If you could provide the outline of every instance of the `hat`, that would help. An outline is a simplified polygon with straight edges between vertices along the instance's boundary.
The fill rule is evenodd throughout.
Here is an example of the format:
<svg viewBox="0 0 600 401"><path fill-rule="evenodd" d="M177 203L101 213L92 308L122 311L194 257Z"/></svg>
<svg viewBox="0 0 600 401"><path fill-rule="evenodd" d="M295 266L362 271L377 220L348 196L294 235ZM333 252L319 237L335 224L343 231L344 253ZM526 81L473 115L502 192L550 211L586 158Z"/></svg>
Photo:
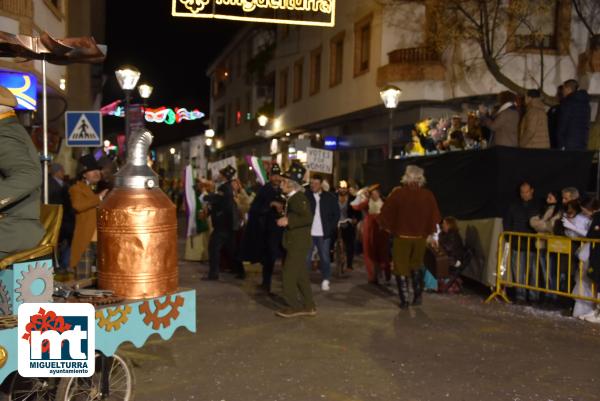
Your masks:
<svg viewBox="0 0 600 401"><path fill-rule="evenodd" d="M17 106L17 100L13 93L10 90L3 86L0 86L0 105L11 107L13 108Z"/></svg>
<svg viewBox="0 0 600 401"><path fill-rule="evenodd" d="M219 173L223 175L227 180L231 180L235 175L236 173L236 169L230 165L227 165L226 167L220 170L219 169Z"/></svg>
<svg viewBox="0 0 600 401"><path fill-rule="evenodd" d="M271 176L276 175L281 175L281 170L280 166L276 163L274 163L271 165L270 174Z"/></svg>
<svg viewBox="0 0 600 401"><path fill-rule="evenodd" d="M101 169L96 160L92 154L88 154L81 156L79 159L79 163L80 163L82 167L82 171L81 173L83 174L87 172L95 170L99 170Z"/></svg>
<svg viewBox="0 0 600 401"><path fill-rule="evenodd" d="M50 172L51 174L55 174L59 172L60 171L64 171L64 167L61 164L57 163L52 163L50 167Z"/></svg>
<svg viewBox="0 0 600 401"><path fill-rule="evenodd" d="M300 184L302 184L306 170L299 162L295 161L294 161L287 172L283 175L286 178L294 181Z"/></svg>

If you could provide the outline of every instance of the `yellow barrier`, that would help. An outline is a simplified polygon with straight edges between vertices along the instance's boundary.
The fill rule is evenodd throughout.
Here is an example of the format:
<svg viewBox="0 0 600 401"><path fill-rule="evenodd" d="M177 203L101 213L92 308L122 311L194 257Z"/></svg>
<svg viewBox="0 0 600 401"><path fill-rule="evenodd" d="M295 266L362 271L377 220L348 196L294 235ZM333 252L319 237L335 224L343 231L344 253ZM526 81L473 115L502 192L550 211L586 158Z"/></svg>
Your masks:
<svg viewBox="0 0 600 401"><path fill-rule="evenodd" d="M498 257L495 290L485 302L489 302L498 296L508 303L511 303L506 294L507 287L549 294L600 303L600 299L596 297L597 287L587 276L589 253L600 241L586 238L572 238L538 234L532 234L513 232L502 232L498 240ZM585 255L585 247L588 247L587 261ZM582 254L582 261L578 258Z"/></svg>

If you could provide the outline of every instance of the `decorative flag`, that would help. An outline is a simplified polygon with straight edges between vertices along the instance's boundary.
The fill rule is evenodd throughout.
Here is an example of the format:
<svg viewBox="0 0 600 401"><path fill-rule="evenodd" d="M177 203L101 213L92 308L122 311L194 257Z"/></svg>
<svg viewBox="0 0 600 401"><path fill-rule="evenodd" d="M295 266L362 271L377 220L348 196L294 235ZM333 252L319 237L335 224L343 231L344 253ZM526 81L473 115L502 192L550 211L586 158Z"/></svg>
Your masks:
<svg viewBox="0 0 600 401"><path fill-rule="evenodd" d="M262 185L265 185L268 179L266 170L265 169L262 160L255 156L250 156L246 156L246 160L248 164L252 169L255 173L257 177L257 181Z"/></svg>

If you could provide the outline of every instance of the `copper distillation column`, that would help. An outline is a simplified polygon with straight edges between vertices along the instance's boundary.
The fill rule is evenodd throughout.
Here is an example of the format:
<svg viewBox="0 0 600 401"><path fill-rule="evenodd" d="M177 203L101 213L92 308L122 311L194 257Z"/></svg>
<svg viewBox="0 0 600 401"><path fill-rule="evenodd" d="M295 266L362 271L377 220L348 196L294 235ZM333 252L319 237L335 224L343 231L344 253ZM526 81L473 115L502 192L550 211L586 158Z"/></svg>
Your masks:
<svg viewBox="0 0 600 401"><path fill-rule="evenodd" d="M156 175L147 165L147 156L153 137L149 131L140 130L133 133L128 143L127 163L116 176L116 186L101 203L98 214L98 284L100 289L112 290L116 296L131 299L137 299L161 296L176 291L178 286L177 224L176 207L157 185L158 179Z"/></svg>

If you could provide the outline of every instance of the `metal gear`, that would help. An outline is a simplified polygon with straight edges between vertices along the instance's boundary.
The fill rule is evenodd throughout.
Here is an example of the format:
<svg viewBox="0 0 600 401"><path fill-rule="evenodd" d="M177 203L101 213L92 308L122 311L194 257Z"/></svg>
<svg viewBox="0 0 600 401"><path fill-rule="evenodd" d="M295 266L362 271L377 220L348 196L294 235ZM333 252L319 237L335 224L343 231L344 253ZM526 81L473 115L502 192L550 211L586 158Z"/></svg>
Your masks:
<svg viewBox="0 0 600 401"><path fill-rule="evenodd" d="M171 296L167 296L164 302L160 302L159 300L154 300L154 311L151 310L149 301L143 302L139 307L139 312L144 315L144 323L149 326L152 325L153 330L157 330L161 327L166 328L170 326L172 320L178 319L179 313L178 308L184 305L184 298L180 296L175 296L173 300ZM161 316L158 314L170 306L170 310L165 314Z"/></svg>
<svg viewBox="0 0 600 401"><path fill-rule="evenodd" d="M112 308L107 308L101 309L97 311L95 316L98 321L98 326L102 328L107 332L111 332L112 330L119 331L122 325L128 322L128 316L131 312L131 305L125 305L123 306L119 306ZM118 316L115 320L114 318Z"/></svg>
<svg viewBox="0 0 600 401"><path fill-rule="evenodd" d="M18 287L14 290L19 294L17 298L18 301L27 303L36 302L51 302L53 291L53 276L52 269L48 269L47 264L38 262L34 265L29 265L28 270L21 273L22 278L17 280ZM39 279L44 282L44 289L40 294L36 295L32 292L31 288L34 282Z"/></svg>
<svg viewBox="0 0 600 401"><path fill-rule="evenodd" d="M12 306L9 292L8 291L3 283L0 283L0 313L5 316L12 315Z"/></svg>

